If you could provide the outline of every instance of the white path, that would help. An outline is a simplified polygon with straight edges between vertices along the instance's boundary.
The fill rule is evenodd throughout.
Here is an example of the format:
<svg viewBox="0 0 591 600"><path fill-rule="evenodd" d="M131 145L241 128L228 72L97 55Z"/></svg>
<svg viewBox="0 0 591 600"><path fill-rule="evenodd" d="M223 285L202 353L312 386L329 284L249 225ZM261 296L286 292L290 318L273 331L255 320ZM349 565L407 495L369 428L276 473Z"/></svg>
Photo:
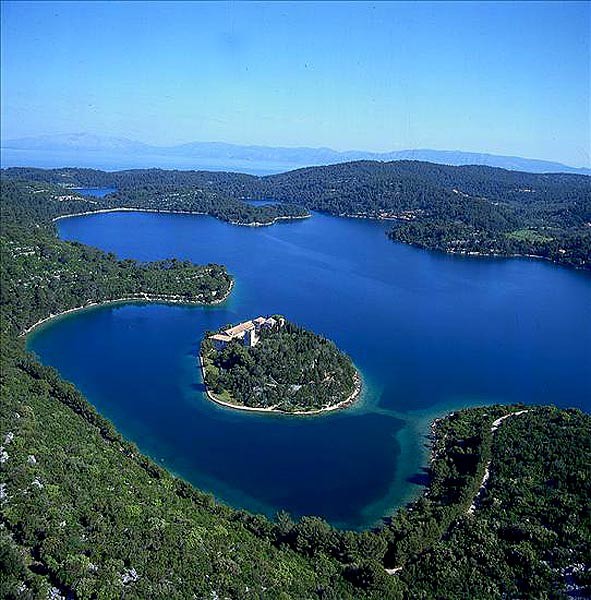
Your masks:
<svg viewBox="0 0 591 600"><path fill-rule="evenodd" d="M479 489L474 498L473 501L467 511L468 514L473 514L482 496L486 490L486 486L490 476L490 465L491 461L489 460L485 468L484 474ZM505 419L529 412L527 409L507 414L495 420L491 425L491 433L494 434Z"/></svg>
<svg viewBox="0 0 591 600"><path fill-rule="evenodd" d="M467 514L473 514L482 495L486 489L486 485L490 476L490 465L491 461L489 461L486 466L480 487L474 498L472 503L468 509ZM508 418L529 412L528 408L523 410L507 414L497 419L491 424L491 428L490 430L493 435L498 429L502 422ZM398 566L393 568L385 568L386 573L389 575L394 575L402 570L403 566Z"/></svg>

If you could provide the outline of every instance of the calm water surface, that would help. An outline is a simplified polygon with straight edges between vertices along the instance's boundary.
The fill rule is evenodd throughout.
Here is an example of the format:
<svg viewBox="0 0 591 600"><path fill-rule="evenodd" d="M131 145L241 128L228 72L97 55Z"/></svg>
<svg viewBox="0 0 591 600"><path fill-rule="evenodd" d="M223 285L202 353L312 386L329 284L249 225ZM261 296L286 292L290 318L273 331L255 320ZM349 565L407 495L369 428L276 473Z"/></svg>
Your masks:
<svg viewBox="0 0 591 600"><path fill-rule="evenodd" d="M310 219L261 228L235 227L207 217L137 213L112 213L59 220L60 236L115 252L118 256L149 260L173 257L225 264L236 279L235 291L223 306L202 308L156 305L123 305L99 308L56 320L29 336L29 345L45 363L54 366L85 393L92 403L143 451L174 472L229 503L271 515L281 508L298 515L319 514L340 527L367 528L420 490L420 466L425 465L425 437L431 417L467 405L501 402L551 403L591 410L591 277L587 274L531 260L466 259L422 251L386 240L386 224L316 215ZM277 312L334 340L355 362L364 377L363 399L353 408L332 415L303 418L246 414L220 407L205 400L195 358L202 331L262 314Z"/></svg>
<svg viewBox="0 0 591 600"><path fill-rule="evenodd" d="M82 187L72 188L79 193L87 196L91 196L101 198L105 197L109 194L117 191L116 188L102 188Z"/></svg>

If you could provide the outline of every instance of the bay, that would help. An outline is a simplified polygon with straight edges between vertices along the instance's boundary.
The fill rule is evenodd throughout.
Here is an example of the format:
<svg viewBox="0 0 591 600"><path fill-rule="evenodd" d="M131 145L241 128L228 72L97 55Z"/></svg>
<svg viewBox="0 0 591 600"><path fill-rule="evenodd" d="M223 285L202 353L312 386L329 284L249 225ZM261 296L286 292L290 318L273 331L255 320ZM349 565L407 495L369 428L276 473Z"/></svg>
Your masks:
<svg viewBox="0 0 591 600"><path fill-rule="evenodd" d="M385 515L420 492L427 457L426 436L430 419L467 405L522 402L591 409L591 275L534 260L456 257L420 250L387 240L387 223L314 214L310 219L258 228L232 226L209 217L143 213L110 213L59 220L59 236L115 252L119 257L154 260L172 257L225 264L237 281L229 301L215 308L136 304L104 306L55 320L28 336L28 347L81 389L98 410L143 451L170 470L231 505L272 515L278 510L322 516L338 527L358 529L373 526ZM317 417L294 417L248 414L214 405L205 398L195 356L204 331L232 322L276 312L335 341L352 358L364 377L361 401L348 410Z"/></svg>
<svg viewBox="0 0 591 600"><path fill-rule="evenodd" d="M109 194L118 191L114 188L104 188L82 187L77 187L72 189L81 194L86 196L90 196L99 198L103 198Z"/></svg>

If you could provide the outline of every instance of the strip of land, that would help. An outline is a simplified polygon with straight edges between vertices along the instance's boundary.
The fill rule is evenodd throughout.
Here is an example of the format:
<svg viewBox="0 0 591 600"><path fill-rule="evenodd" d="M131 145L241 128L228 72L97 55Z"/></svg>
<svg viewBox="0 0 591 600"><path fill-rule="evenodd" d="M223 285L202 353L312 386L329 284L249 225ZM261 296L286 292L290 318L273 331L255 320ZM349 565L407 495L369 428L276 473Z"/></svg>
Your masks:
<svg viewBox="0 0 591 600"><path fill-rule="evenodd" d="M166 214L177 214L199 216L208 216L209 213L202 211L189 211L179 210L157 209L151 209L128 207L115 207L113 208L92 210L58 216L52 219L53 222L68 218L93 215L102 213L125 212L136 212ZM286 220L286 221L306 219L311 217L310 213L305 215L283 216L278 216L267 222L252 222L228 221L230 225L253 227L261 227L270 226L279 221Z"/></svg>
<svg viewBox="0 0 591 600"><path fill-rule="evenodd" d="M153 303L190 305L199 305L208 306L221 304L229 297L234 285L234 280L231 280L229 287L226 293L220 298L210 302L191 301L186 299L179 295L159 295L142 292L132 295L115 299L95 302L91 301L84 305L65 310L54 314L50 314L46 317L39 320L21 332L18 337L24 337L43 324L63 316L67 314L111 304L140 303Z"/></svg>

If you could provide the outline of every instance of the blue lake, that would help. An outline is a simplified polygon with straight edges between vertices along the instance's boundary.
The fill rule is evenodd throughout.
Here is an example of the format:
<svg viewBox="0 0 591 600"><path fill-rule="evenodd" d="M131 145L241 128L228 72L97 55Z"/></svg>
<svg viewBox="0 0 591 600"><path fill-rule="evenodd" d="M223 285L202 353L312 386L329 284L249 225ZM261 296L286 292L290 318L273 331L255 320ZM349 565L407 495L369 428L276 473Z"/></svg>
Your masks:
<svg viewBox="0 0 591 600"><path fill-rule="evenodd" d="M172 257L225 264L236 279L236 287L225 305L206 308L140 304L108 306L78 313L49 323L28 337L29 347L76 385L121 432L162 465L229 504L272 515L282 508L295 515L318 514L340 527L366 528L421 491L421 468L426 462L426 436L430 419L460 407L477 404L525 402L591 409L591 275L533 260L460 258L420 250L388 241L384 223L315 215L310 219L260 228L235 227L208 217L141 213L111 213L58 221L60 237L100 247L123 257L150 260ZM214 405L205 398L195 358L202 332L226 323L276 312L334 340L352 358L364 376L363 399L351 409L319 417L293 417L246 414Z"/></svg>
<svg viewBox="0 0 591 600"><path fill-rule="evenodd" d="M101 198L105 197L109 194L117 191L116 188L103 188L81 187L76 187L78 188L73 188L73 190L83 195Z"/></svg>

